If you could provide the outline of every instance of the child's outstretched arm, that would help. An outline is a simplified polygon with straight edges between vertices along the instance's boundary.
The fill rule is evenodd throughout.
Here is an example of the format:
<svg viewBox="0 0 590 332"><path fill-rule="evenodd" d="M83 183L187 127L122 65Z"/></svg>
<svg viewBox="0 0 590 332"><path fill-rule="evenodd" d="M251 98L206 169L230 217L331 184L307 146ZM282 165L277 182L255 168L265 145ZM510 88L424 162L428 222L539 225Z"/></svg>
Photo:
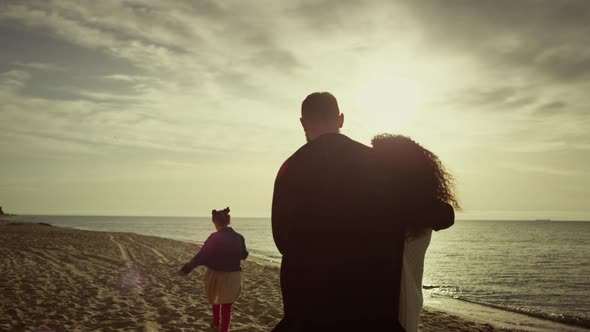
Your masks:
<svg viewBox="0 0 590 332"><path fill-rule="evenodd" d="M210 252L210 248L211 244L209 239L207 239L197 254L187 263L177 271L177 275L185 276L189 274L193 269L201 265L205 265Z"/></svg>

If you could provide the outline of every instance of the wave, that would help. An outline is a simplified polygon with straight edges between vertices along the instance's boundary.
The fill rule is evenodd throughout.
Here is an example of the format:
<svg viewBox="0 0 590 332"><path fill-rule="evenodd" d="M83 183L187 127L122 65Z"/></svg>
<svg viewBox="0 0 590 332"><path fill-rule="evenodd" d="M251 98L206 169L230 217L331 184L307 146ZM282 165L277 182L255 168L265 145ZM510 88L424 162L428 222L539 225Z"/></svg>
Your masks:
<svg viewBox="0 0 590 332"><path fill-rule="evenodd" d="M554 313L543 312L524 308L508 306L493 304L482 301L468 299L462 298L460 295L457 299L464 301L478 304L490 307L497 309L518 313L537 318L553 321L570 325L582 327L586 328L590 328L590 319L583 318L569 315Z"/></svg>
<svg viewBox="0 0 590 332"><path fill-rule="evenodd" d="M551 321L579 327L590 328L590 319L570 315L546 312L513 306L496 304L470 298L461 295L451 294L453 292L440 293L432 293L433 295L438 296L456 299L465 302L481 305L492 308L526 315L532 317L538 318ZM459 287L436 285L427 285L422 287L425 289L442 289L446 288L457 289Z"/></svg>

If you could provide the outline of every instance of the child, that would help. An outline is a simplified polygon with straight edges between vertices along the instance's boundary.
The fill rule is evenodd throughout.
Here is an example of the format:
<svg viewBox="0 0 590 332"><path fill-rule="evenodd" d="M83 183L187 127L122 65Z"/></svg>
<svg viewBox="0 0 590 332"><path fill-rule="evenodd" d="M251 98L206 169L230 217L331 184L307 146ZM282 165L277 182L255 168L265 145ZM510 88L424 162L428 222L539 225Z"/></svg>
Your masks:
<svg viewBox="0 0 590 332"><path fill-rule="evenodd" d="M229 331L232 305L240 295L241 289L241 260L245 260L249 254L246 248L244 237L229 227L230 222L229 207L221 211L212 210L212 220L217 231L209 236L197 254L177 272L180 276L185 276L198 266L202 265L207 267L204 280L207 296L213 308L213 319L212 328L218 329L223 332Z"/></svg>

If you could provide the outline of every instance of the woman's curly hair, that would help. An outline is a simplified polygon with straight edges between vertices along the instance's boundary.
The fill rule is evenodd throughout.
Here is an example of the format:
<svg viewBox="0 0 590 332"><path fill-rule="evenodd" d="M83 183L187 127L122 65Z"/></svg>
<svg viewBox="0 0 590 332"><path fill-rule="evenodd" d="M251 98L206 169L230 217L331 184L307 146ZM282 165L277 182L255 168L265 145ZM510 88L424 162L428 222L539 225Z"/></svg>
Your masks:
<svg viewBox="0 0 590 332"><path fill-rule="evenodd" d="M419 197L432 198L450 204L456 209L460 209L460 207L454 191L454 178L436 155L407 136L388 134L381 134L374 137L371 142L374 149L378 156L400 176L403 176L403 179L409 187L412 192Z"/></svg>

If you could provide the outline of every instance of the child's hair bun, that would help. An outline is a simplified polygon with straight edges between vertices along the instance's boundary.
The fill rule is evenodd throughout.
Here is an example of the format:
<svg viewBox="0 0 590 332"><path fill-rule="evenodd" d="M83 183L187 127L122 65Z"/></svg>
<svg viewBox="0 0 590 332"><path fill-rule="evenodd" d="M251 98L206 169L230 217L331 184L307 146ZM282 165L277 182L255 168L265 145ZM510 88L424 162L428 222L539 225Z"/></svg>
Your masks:
<svg viewBox="0 0 590 332"><path fill-rule="evenodd" d="M230 208L228 207L224 209L219 211L214 209L212 211L212 215L219 214L217 213L222 213L226 215L230 213Z"/></svg>
<svg viewBox="0 0 590 332"><path fill-rule="evenodd" d="M231 217L229 216L230 209L228 206L227 208L217 211L219 210L212 210L212 218L214 223L216 224L225 225L229 225Z"/></svg>

